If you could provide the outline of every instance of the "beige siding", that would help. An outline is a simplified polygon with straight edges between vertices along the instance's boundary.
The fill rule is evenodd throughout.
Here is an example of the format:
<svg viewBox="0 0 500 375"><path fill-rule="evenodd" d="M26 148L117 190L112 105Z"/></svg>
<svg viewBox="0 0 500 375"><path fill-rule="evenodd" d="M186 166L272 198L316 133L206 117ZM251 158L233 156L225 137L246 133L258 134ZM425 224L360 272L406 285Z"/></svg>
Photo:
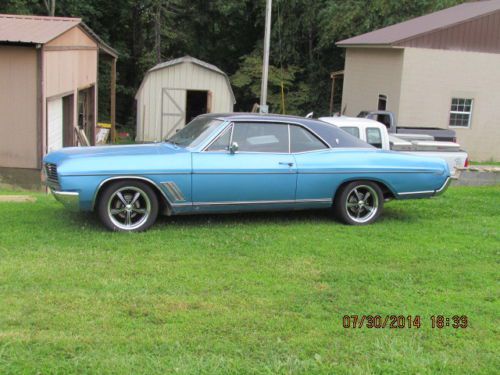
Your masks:
<svg viewBox="0 0 500 375"><path fill-rule="evenodd" d="M226 81L223 75L191 63L182 63L148 73L145 78L137 95L137 141L150 141L159 140L185 125L186 98L187 90L204 90L212 92L212 112L231 112L233 108L232 97Z"/></svg>
<svg viewBox="0 0 500 375"><path fill-rule="evenodd" d="M79 27L75 27L43 46L44 88L42 115L43 123L42 149L47 151L47 103L50 98L58 97L73 94L76 102L78 90L87 88L91 86L95 86L95 93L97 93L97 76L98 48L97 43L86 35ZM77 124L77 105L74 105L73 124ZM97 118L97 95L95 95L94 110L94 118Z"/></svg>
<svg viewBox="0 0 500 375"><path fill-rule="evenodd" d="M346 108L346 115L355 116L362 110L376 110L378 105L378 98L379 94L387 95L388 99L387 104L387 110L397 113L399 106L400 88L403 60L403 49L357 48L348 48L346 52L345 70L344 79L342 105L342 109Z"/></svg>
<svg viewBox="0 0 500 375"><path fill-rule="evenodd" d="M492 54L473 52L448 51L427 49L406 48L405 53L400 105L399 110L399 123L406 126L423 126L448 128L449 114L452 97L474 98L472 119L470 129L456 128L458 141L468 152L471 159L477 161L500 160L500 54Z"/></svg>
<svg viewBox="0 0 500 375"><path fill-rule="evenodd" d="M0 46L0 130L2 134L0 138L0 167L29 168L37 168L37 53L35 48L21 47Z"/></svg>

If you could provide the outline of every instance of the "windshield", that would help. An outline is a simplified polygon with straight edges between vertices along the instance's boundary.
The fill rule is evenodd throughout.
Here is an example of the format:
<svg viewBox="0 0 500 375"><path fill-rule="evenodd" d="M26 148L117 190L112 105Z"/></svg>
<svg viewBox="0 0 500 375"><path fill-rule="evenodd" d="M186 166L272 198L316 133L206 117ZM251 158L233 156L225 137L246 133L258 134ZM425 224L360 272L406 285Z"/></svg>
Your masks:
<svg viewBox="0 0 500 375"><path fill-rule="evenodd" d="M197 118L192 121L170 138L169 138L164 141L183 147L194 147L200 144L206 137L209 134L219 125L224 121L211 118L201 117L202 118Z"/></svg>

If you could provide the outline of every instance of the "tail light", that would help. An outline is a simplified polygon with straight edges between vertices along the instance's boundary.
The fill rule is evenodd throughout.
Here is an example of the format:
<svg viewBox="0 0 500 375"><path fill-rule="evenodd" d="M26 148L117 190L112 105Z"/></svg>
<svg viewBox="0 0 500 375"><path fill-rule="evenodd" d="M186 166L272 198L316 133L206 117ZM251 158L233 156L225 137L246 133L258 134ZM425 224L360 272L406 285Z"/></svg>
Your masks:
<svg viewBox="0 0 500 375"><path fill-rule="evenodd" d="M465 161L464 166L465 168L469 167L469 161L468 156Z"/></svg>
<svg viewBox="0 0 500 375"><path fill-rule="evenodd" d="M452 142L457 143L457 139L458 138L454 137L452 138Z"/></svg>

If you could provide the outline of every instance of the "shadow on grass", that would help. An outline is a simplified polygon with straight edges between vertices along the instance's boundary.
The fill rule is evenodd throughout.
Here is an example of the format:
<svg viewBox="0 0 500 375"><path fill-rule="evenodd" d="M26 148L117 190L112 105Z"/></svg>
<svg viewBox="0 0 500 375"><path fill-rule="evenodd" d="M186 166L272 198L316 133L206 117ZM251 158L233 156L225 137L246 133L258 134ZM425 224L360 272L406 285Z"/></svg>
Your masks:
<svg viewBox="0 0 500 375"><path fill-rule="evenodd" d="M181 227L222 226L235 225L263 225L267 224L280 225L286 225L309 224L313 223L340 226L345 225L337 220L329 209L320 209L318 210L277 211L229 213L207 214L200 214L169 216L160 215L152 229L164 229L170 226ZM46 223L52 227L55 222L69 230L89 230L99 232L108 232L95 213L72 212L63 208L59 210L49 210L45 214ZM398 208L386 207L379 218L377 223L404 222L419 222L424 214Z"/></svg>

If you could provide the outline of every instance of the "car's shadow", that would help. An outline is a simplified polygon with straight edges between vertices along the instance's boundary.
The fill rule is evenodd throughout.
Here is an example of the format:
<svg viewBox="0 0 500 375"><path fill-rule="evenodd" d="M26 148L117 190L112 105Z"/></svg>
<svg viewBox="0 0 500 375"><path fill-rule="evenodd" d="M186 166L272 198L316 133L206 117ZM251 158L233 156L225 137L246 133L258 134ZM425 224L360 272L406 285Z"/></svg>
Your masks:
<svg viewBox="0 0 500 375"><path fill-rule="evenodd" d="M313 222L318 224L325 223L331 225L340 226L345 225L336 219L330 209L321 209L319 210L279 211L251 212L185 215L167 216L160 215L152 229L160 229L173 226L178 227L200 227L209 225L214 226L243 225L260 225L273 224L282 225L309 224ZM98 231L107 231L98 218L96 214L90 213L76 213L64 210L62 210L53 218L57 220L64 220L65 225L81 229L86 228ZM414 222L420 220L420 215L416 215L414 212L386 207L375 225L378 223L399 221L404 222Z"/></svg>
<svg viewBox="0 0 500 375"><path fill-rule="evenodd" d="M268 224L272 223L285 224L293 224L303 222L309 222L313 221L317 222L340 223L334 219L330 210L306 210L302 211L276 211L254 212L227 213L209 214L177 215L179 216L159 216L156 226L173 225L171 224L180 225L192 226L212 224L216 225L239 224Z"/></svg>

